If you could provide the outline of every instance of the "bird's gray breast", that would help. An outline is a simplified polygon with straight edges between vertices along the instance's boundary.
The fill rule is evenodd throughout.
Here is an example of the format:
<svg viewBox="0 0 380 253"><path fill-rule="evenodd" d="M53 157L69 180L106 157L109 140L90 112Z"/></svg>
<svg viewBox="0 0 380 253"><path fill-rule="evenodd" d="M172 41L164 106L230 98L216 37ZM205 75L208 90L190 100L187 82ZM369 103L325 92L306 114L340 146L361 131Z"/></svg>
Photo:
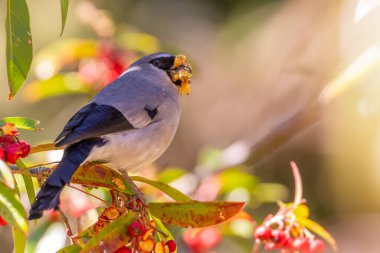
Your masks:
<svg viewBox="0 0 380 253"><path fill-rule="evenodd" d="M119 110L136 129L101 136L107 143L101 147L94 147L86 161L94 161L99 160L108 162L114 167L120 170L134 170L148 165L155 161L166 150L173 138L179 122L180 114L180 108L177 94L173 95L163 87L155 85L145 80L139 80L138 85L130 85L131 79L128 83L115 84L94 99L96 103L106 103L113 106ZM152 120L146 109L147 105L150 108L157 108L157 113Z"/></svg>
<svg viewBox="0 0 380 253"><path fill-rule="evenodd" d="M179 118L174 116L163 120L154 122L143 128L130 130L127 131L101 136L107 143L103 146L94 148L86 161L97 161L95 160L105 161L110 164L113 168L120 170L136 170L152 163L166 150L173 138L177 127Z"/></svg>
<svg viewBox="0 0 380 253"><path fill-rule="evenodd" d="M135 170L153 163L166 150L173 138L176 129L167 129L167 126L163 126L159 123L156 125L151 125L135 133L126 133L126 135L118 134L106 137L109 141L109 147L112 151L111 157L112 155L111 163L120 169L131 170Z"/></svg>

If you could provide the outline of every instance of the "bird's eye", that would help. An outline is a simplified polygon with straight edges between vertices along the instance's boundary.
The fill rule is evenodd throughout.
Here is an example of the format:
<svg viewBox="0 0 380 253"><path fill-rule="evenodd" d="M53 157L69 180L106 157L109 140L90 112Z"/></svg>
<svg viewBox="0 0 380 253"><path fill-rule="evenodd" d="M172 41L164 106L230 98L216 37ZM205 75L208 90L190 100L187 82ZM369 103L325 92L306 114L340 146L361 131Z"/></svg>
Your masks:
<svg viewBox="0 0 380 253"><path fill-rule="evenodd" d="M165 71L167 71L172 67L174 63L175 58L174 56L172 57L162 57L151 60L150 63L156 67Z"/></svg>

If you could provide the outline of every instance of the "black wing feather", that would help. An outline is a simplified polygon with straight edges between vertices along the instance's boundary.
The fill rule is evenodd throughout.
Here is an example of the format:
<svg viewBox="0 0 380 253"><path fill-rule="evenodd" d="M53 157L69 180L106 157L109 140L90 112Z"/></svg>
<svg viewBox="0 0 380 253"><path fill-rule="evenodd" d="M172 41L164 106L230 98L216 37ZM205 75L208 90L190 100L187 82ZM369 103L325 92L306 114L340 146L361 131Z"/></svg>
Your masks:
<svg viewBox="0 0 380 253"><path fill-rule="evenodd" d="M121 112L112 106L106 105L99 105L95 103L92 103L85 106L72 117L66 125L61 133L56 140L57 141L56 145L57 147L74 143L85 139L97 137L103 135L127 130L134 129L133 125L127 120Z"/></svg>
<svg viewBox="0 0 380 253"><path fill-rule="evenodd" d="M58 142L59 141L64 137L68 135L75 127L79 126L81 122L85 119L88 114L91 113L92 109L98 105L95 103L90 103L85 106L71 117L70 119L66 124L64 128L57 138L56 138L54 142Z"/></svg>

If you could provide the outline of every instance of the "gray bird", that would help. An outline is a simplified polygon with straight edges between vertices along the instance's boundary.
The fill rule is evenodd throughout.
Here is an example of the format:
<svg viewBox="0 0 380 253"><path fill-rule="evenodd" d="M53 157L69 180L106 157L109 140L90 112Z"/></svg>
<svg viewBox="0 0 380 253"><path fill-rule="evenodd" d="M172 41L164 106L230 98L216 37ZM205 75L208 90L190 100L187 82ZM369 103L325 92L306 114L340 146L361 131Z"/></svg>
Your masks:
<svg viewBox="0 0 380 253"><path fill-rule="evenodd" d="M100 161L106 163L111 167L125 175L127 171L136 170L152 163L166 150L173 138L179 122L180 115L179 94L185 93L189 95L190 87L191 67L183 55L176 56L165 53L156 53L142 58L133 63L120 77L105 87L86 105L75 114L68 122L55 141L57 147L65 146L63 158L55 170L47 179L37 196L29 213L29 220L42 217L43 211L50 209L58 210L60 193L65 185L70 183L70 179L78 167L83 163Z"/></svg>

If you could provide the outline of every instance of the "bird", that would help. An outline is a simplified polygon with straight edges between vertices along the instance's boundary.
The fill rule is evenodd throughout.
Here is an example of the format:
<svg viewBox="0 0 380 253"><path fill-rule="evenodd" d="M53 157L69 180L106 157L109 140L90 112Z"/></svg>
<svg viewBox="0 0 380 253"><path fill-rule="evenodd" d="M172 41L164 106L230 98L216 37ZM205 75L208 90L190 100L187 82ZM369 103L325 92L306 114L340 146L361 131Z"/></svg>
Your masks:
<svg viewBox="0 0 380 253"><path fill-rule="evenodd" d="M54 142L56 147L64 147L63 157L58 165L41 187L29 212L29 220L41 218L45 210L59 210L59 199L62 189L69 184L72 176L80 165L90 162L102 162L123 175L128 177L128 172L135 171L152 163L162 155L172 141L178 126L181 112L180 107L180 94L189 95L192 72L191 66L183 54L175 55L167 53L155 53L142 57L133 63L116 79L99 91L90 101L71 117Z"/></svg>

